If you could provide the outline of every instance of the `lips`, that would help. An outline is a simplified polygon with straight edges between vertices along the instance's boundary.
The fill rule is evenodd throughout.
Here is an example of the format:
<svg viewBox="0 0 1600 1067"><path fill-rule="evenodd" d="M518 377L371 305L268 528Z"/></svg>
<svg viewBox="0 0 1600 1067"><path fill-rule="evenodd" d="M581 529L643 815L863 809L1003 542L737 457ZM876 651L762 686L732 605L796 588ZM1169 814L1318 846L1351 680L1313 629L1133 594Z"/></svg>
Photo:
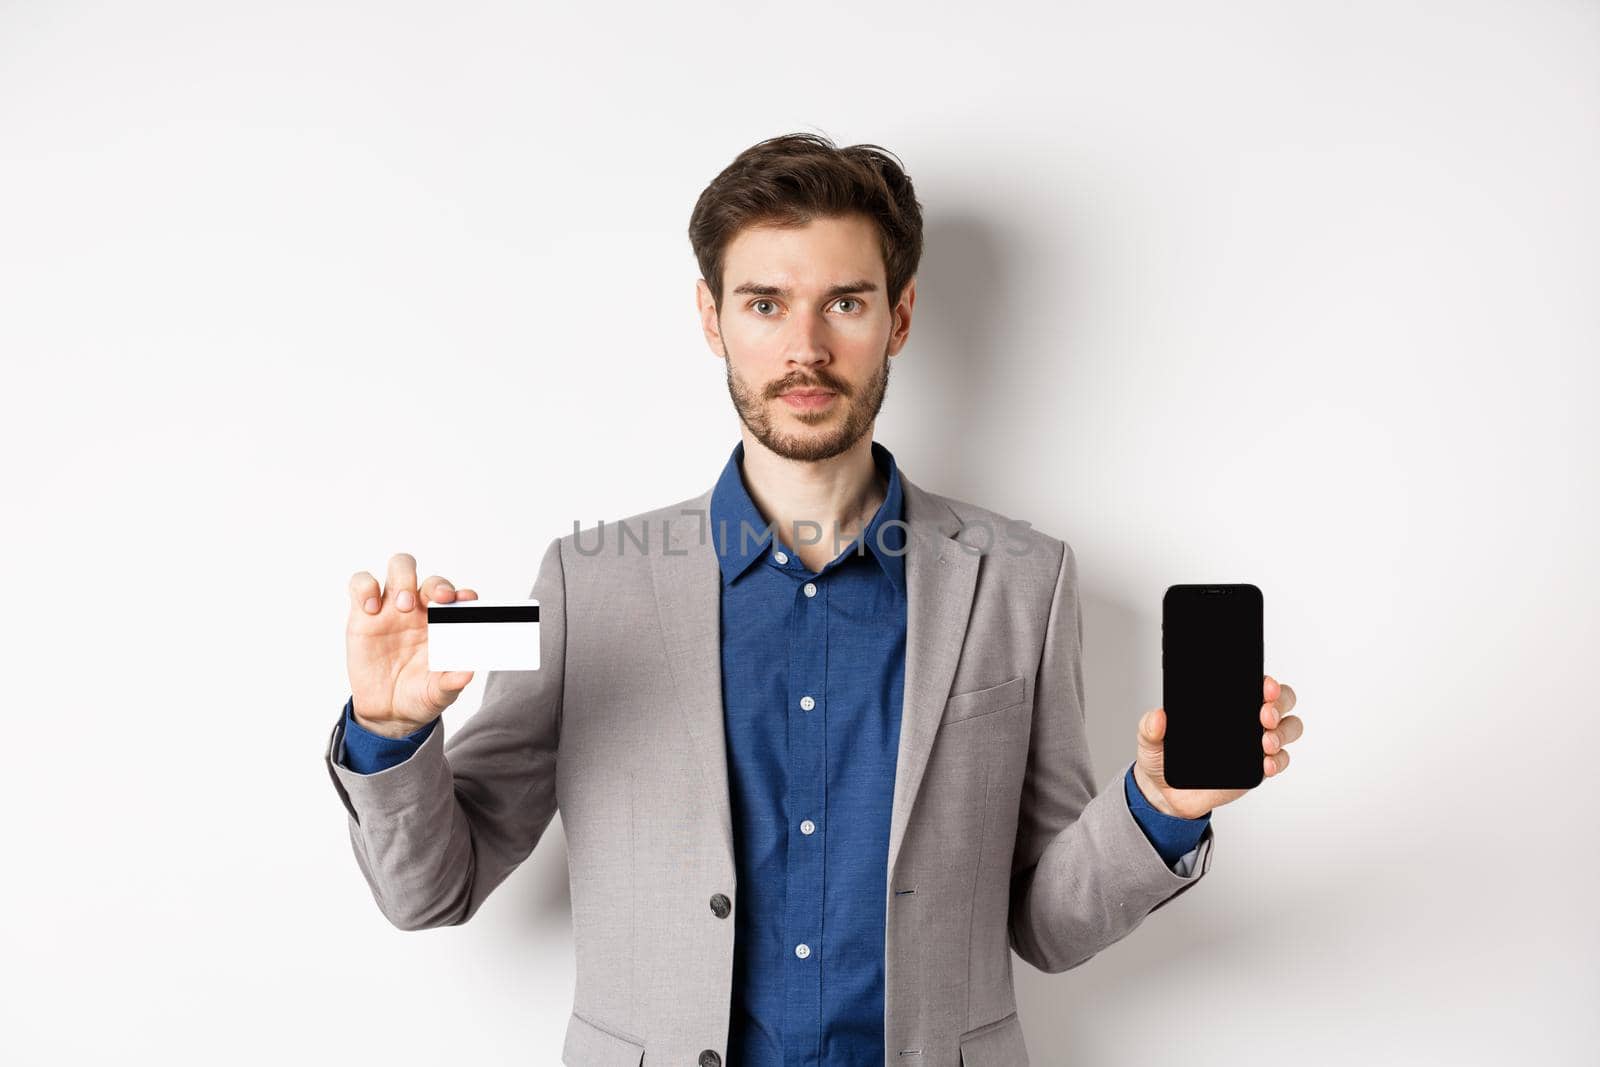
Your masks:
<svg viewBox="0 0 1600 1067"><path fill-rule="evenodd" d="M798 411L819 412L830 407L836 395L833 391L813 389L801 389L779 395L790 408Z"/></svg>

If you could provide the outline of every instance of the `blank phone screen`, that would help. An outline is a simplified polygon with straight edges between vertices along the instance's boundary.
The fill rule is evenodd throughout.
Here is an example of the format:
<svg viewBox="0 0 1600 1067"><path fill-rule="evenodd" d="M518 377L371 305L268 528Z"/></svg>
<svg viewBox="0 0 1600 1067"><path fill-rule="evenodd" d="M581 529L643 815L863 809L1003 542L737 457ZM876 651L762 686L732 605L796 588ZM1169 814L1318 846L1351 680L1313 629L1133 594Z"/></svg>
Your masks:
<svg viewBox="0 0 1600 1067"><path fill-rule="evenodd" d="M1260 589L1250 584L1216 585L1176 585L1169 588L1163 602L1163 705L1167 719L1164 747L1164 775L1168 784L1176 788L1254 788L1263 778L1261 707L1263 703L1263 607Z"/></svg>

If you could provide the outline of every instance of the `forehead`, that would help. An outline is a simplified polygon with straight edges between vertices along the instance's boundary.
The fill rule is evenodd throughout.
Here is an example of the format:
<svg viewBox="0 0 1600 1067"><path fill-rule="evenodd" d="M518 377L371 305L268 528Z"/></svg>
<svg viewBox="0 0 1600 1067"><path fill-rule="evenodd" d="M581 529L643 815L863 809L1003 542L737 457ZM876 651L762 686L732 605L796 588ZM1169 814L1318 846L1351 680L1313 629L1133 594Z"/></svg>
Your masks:
<svg viewBox="0 0 1600 1067"><path fill-rule="evenodd" d="M723 276L727 291L745 282L801 289L824 289L843 279L867 278L884 285L885 273L877 228L866 216L855 216L815 219L801 227L749 226L739 232L724 252Z"/></svg>

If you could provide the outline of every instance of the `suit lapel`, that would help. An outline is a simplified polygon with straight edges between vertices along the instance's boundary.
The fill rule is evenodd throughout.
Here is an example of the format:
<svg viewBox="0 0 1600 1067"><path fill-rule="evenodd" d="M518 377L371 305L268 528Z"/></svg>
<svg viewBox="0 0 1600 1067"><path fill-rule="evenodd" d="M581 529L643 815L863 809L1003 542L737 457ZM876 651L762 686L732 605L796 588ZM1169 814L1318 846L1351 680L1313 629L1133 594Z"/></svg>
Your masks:
<svg viewBox="0 0 1600 1067"><path fill-rule="evenodd" d="M962 523L948 505L906 479L903 468L900 472L908 534L906 546L907 625L904 694L892 810L887 869L891 879L953 679L973 601L979 557L955 539Z"/></svg>
<svg viewBox="0 0 1600 1067"><path fill-rule="evenodd" d="M682 511L669 522L666 551L651 548L652 573L659 612L659 625L665 647L667 661L693 748L699 754L701 770L731 868L734 858L721 680L720 611L721 573L710 530L709 508L711 489L681 506Z"/></svg>
<svg viewBox="0 0 1600 1067"><path fill-rule="evenodd" d="M911 482L900 469L906 531L907 628L904 692L890 828L888 871L891 878L954 676L972 605L980 557L956 540L962 524L948 504ZM683 504L680 513L668 522L666 548L651 554L653 580L659 611L659 624L680 709L693 746L731 865L734 856L722 694L720 611L721 575L709 525L710 490Z"/></svg>

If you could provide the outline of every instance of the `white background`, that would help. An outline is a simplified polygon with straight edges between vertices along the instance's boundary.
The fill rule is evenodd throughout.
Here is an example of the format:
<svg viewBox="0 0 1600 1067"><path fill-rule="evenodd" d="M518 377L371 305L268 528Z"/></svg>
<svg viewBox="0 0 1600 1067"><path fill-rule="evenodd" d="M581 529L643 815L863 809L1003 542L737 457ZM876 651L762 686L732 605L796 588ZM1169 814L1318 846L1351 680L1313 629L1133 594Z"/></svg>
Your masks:
<svg viewBox="0 0 1600 1067"><path fill-rule="evenodd" d="M1600 1034L1595 886L1596 399L1600 7L1580 2L654 5L78 3L0 3L0 352L3 356L5 810L0 1057L12 1062L556 1063L574 981L564 844L559 824L467 927L401 934L383 920L359 874L321 753L345 696L346 579L400 551L488 597L525 598L548 539L708 489L737 439L735 415L694 313L687 217L699 190L747 144L794 129L887 146L906 163L927 215L917 311L876 434L924 487L1001 510L1075 545L1082 573L1092 740L1102 781L1132 755L1137 717L1160 700L1159 603L1171 582L1251 580L1265 590L1268 671L1295 686L1307 728L1287 773L1218 813L1208 881L1078 970L1048 977L1015 960L1026 1036L1036 1064L1592 1064ZM482 676L445 719L452 730L480 701Z"/></svg>

